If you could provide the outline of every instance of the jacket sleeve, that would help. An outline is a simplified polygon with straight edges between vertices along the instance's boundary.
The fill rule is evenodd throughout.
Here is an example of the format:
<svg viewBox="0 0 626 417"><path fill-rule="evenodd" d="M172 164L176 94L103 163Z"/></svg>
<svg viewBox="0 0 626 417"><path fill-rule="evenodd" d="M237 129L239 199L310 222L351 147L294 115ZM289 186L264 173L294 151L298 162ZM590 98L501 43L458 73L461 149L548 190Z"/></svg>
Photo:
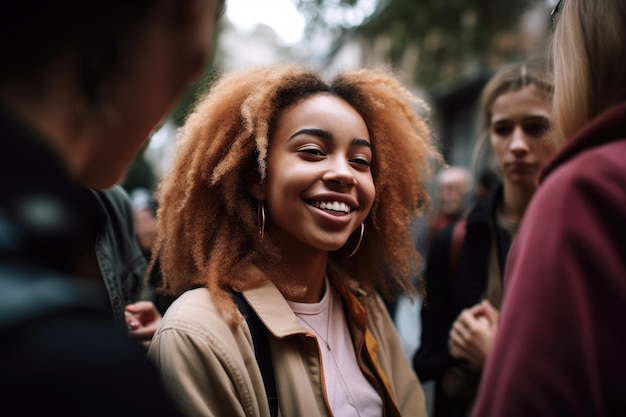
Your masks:
<svg viewBox="0 0 626 417"><path fill-rule="evenodd" d="M448 351L448 334L454 318L452 315L454 299L454 292L450 275L450 254L452 230L452 224L444 228L435 235L427 258L424 278L426 286L426 296L421 309L421 340L418 349L413 358L413 368L422 382L438 378L453 360Z"/></svg>
<svg viewBox="0 0 626 417"><path fill-rule="evenodd" d="M220 350L220 341L210 339L210 335L187 328L166 326L158 331L151 344L148 355L156 363L166 389L182 411L189 417L218 417L222 416L245 417L250 415L261 416L266 415L259 410L257 399L243 365L235 363L234 356L229 353L233 351L225 343Z"/></svg>
<svg viewBox="0 0 626 417"><path fill-rule="evenodd" d="M626 403L622 396L626 389L626 379L623 374L626 363L624 358L626 319L623 310L626 303L626 265L625 261L626 235L624 173L619 178L618 168L602 178L577 175L576 171L597 172L607 171L609 164L605 162L594 166L589 160L585 169L579 167L557 172L540 187L526 213L509 260L501 318L492 353L488 359L473 416L575 416L624 415Z"/></svg>

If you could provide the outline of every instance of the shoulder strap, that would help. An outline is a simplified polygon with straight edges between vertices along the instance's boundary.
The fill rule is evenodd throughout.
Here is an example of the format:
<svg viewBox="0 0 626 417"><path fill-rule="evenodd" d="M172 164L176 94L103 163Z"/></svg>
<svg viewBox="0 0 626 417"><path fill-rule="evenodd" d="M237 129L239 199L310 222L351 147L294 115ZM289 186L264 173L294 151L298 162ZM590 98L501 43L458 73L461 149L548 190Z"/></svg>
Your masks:
<svg viewBox="0 0 626 417"><path fill-rule="evenodd" d="M232 291L233 298L239 310L245 318L249 327L253 341L255 356L261 372L268 401L271 416L276 417L278 413L278 404L272 358L267 337L266 330L259 318L240 292Z"/></svg>
<svg viewBox="0 0 626 417"><path fill-rule="evenodd" d="M450 263L450 275L452 280L456 280L457 273L460 254L465 236L467 222L467 218L461 218L454 224L452 232L451 244Z"/></svg>

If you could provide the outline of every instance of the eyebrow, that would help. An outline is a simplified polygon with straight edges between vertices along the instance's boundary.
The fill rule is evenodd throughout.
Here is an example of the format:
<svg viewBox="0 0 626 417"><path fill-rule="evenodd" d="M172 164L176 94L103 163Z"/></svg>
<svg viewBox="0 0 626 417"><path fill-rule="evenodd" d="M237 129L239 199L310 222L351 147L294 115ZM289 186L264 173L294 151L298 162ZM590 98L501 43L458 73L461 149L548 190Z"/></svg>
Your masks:
<svg viewBox="0 0 626 417"><path fill-rule="evenodd" d="M547 115L542 115L538 114L536 115L532 115L524 116L521 120L525 122L532 121L543 121L547 120L550 121L550 117ZM504 117L499 119L494 120L491 124L497 124L503 122L509 123L512 119L509 117Z"/></svg>
<svg viewBox="0 0 626 417"><path fill-rule="evenodd" d="M300 135L309 135L318 137L327 141L332 141L333 137L332 133L328 131L323 129L313 128L305 128L299 130L289 137L288 141ZM370 148L372 147L370 142L365 139L356 137L351 140L351 145L364 146Z"/></svg>

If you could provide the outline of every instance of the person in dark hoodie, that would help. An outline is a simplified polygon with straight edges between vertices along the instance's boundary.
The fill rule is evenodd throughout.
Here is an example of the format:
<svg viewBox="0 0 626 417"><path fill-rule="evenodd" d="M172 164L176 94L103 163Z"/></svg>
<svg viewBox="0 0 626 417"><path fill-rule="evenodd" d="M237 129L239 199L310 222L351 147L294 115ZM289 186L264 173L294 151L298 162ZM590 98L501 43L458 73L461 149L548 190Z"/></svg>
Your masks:
<svg viewBox="0 0 626 417"><path fill-rule="evenodd" d="M103 190L118 182L152 129L166 116L178 97L203 70L212 51L214 23L219 12L217 0L175 0L101 1L53 0L42 2L27 0L4 4L0 20L0 148L0 370L0 400L3 410L15 410L21 415L57 414L67 416L175 416L179 413L161 389L158 374L139 344L130 339L125 329L114 323L110 299L93 245L102 226L101 213L94 209L92 190Z"/></svg>

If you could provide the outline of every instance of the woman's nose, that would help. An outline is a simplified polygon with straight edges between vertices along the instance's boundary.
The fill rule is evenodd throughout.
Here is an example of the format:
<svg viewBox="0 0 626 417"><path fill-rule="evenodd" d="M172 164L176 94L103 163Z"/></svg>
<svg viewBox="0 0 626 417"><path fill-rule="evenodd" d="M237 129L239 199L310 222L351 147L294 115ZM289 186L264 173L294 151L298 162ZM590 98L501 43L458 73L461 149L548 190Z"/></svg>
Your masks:
<svg viewBox="0 0 626 417"><path fill-rule="evenodd" d="M510 148L512 152L517 154L520 153L525 153L529 151L528 140L526 135L521 127L516 127L513 132L513 136L510 144Z"/></svg>
<svg viewBox="0 0 626 417"><path fill-rule="evenodd" d="M323 177L324 181L337 184L343 186L354 186L357 182L353 172L353 170L348 161L333 161L328 168Z"/></svg>

